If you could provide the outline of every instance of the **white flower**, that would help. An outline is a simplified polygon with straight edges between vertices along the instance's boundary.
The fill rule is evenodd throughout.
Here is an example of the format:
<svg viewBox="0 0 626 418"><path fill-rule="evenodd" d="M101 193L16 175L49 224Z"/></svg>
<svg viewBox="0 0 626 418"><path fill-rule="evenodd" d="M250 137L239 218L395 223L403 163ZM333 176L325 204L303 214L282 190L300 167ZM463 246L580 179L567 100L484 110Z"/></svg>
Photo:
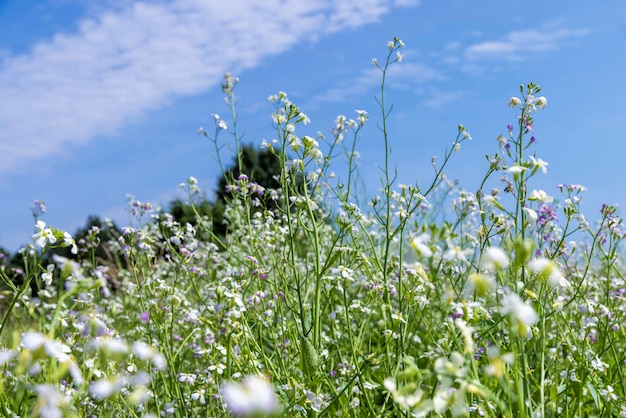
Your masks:
<svg viewBox="0 0 626 418"><path fill-rule="evenodd" d="M47 243L54 244L56 240L51 229L46 226L45 222L38 220L36 226L37 232L31 236L36 241L37 245L41 247L45 247Z"/></svg>
<svg viewBox="0 0 626 418"><path fill-rule="evenodd" d="M519 98L515 97L511 97L509 100L508 105L509 103L509 107L514 107L520 104L521 102L521 100Z"/></svg>
<svg viewBox="0 0 626 418"><path fill-rule="evenodd" d="M538 215L534 210L527 207L524 207L523 210L526 214L530 224L535 224L538 218Z"/></svg>
<svg viewBox="0 0 626 418"><path fill-rule="evenodd" d="M105 379L98 380L91 383L89 391L92 396L97 399L104 399L108 398L112 395L118 391L123 387L125 383L124 379L120 379L114 378L113 380Z"/></svg>
<svg viewBox="0 0 626 418"><path fill-rule="evenodd" d="M470 296L472 292L476 292L480 296L484 296L491 290L495 288L495 280L493 276L487 274L477 273L473 273L469 275L468 280L466 284L465 292L466 296Z"/></svg>
<svg viewBox="0 0 626 418"><path fill-rule="evenodd" d="M225 121L223 119L222 120L218 114L213 114L214 118L218 128L222 130L226 130L227 129L227 125Z"/></svg>
<svg viewBox="0 0 626 418"><path fill-rule="evenodd" d="M7 363L17 356L16 352L12 350L0 350L0 366L1 366Z"/></svg>
<svg viewBox="0 0 626 418"><path fill-rule="evenodd" d="M22 334L21 346L37 355L40 355L44 352L48 357L53 358L66 365L71 376L76 384L81 384L83 380L81 372L77 365L72 359L69 354L71 351L70 347L57 341L48 338L37 332L30 331Z"/></svg>
<svg viewBox="0 0 626 418"><path fill-rule="evenodd" d="M64 246L67 247L71 247L71 252L72 254L76 254L78 253L78 249L75 241L72 237L68 232L64 232Z"/></svg>
<svg viewBox="0 0 626 418"><path fill-rule="evenodd" d="M541 169L543 174L547 174L547 168L546 168L549 164L545 161L540 158L536 159L532 156L529 157L535 167Z"/></svg>
<svg viewBox="0 0 626 418"><path fill-rule="evenodd" d="M90 344L92 346L103 350L111 354L126 354L128 351L128 346L122 340L110 338L98 338L93 340Z"/></svg>
<svg viewBox="0 0 626 418"><path fill-rule="evenodd" d="M414 238L413 239L410 244L413 249L420 255L429 259L433 254L429 247L428 247L427 243L430 239L429 235L424 233Z"/></svg>
<svg viewBox="0 0 626 418"><path fill-rule="evenodd" d="M203 405L206 404L206 400L204 395L205 391L203 390L197 390L199 391L192 392L191 397L192 400L197 401L201 404Z"/></svg>
<svg viewBox="0 0 626 418"><path fill-rule="evenodd" d="M41 276L42 279L46 286L50 286L52 283L54 267L55 267L54 264L49 264L46 269L46 273L45 271Z"/></svg>
<svg viewBox="0 0 626 418"><path fill-rule="evenodd" d="M590 359L590 362L591 368L599 372L603 373L609 365L603 361L599 358L597 354L596 354L594 358Z"/></svg>
<svg viewBox="0 0 626 418"><path fill-rule="evenodd" d="M59 342L49 339L37 332L31 331L22 334L21 346L32 352L38 351L41 347L48 356L56 359L64 363L70 359L67 353L71 352L71 349L67 346Z"/></svg>
<svg viewBox="0 0 626 418"><path fill-rule="evenodd" d="M543 96L539 96L541 97L535 98L534 102L536 106L543 110L544 110L547 105L547 98Z"/></svg>
<svg viewBox="0 0 626 418"><path fill-rule="evenodd" d="M533 190L530 194L528 198L528 200L540 201L544 203L548 203L553 202L554 198L546 193L545 191L541 190Z"/></svg>
<svg viewBox="0 0 626 418"><path fill-rule="evenodd" d="M539 319L537 314L531 306L523 301L517 294L512 293L507 295L502 299L500 312L504 315L510 314L513 319L519 323L528 326L534 325Z"/></svg>
<svg viewBox="0 0 626 418"><path fill-rule="evenodd" d="M482 255L480 259L480 268L486 270L490 271L494 271L498 269L503 269L509 266L509 262L508 258L505 252L501 249L497 247L488 247Z"/></svg>
<svg viewBox="0 0 626 418"><path fill-rule="evenodd" d="M187 383L192 385L196 382L197 375L192 373L191 374L187 373L182 373L181 371L178 376L178 381L182 383Z"/></svg>
<svg viewBox="0 0 626 418"><path fill-rule="evenodd" d="M497 138L498 144L501 150L505 150L508 143L508 141L504 136L500 135L498 135Z"/></svg>
<svg viewBox="0 0 626 418"><path fill-rule="evenodd" d="M145 343L137 341L132 345L132 350L135 355L140 359L145 360L151 360L154 365L159 369L164 369L166 365L164 357L151 347Z"/></svg>
<svg viewBox="0 0 626 418"><path fill-rule="evenodd" d="M539 257L532 260L527 263L528 268L533 272L540 275L541 278L547 278L551 287L568 287L570 284L568 280L564 277L559 269L553 261L543 257Z"/></svg>
<svg viewBox="0 0 626 418"><path fill-rule="evenodd" d="M469 248L467 249L462 249L458 246L450 246L450 248L444 252L443 257L444 261L455 261L466 262L468 261L467 256L473 252L473 250Z"/></svg>
<svg viewBox="0 0 626 418"><path fill-rule="evenodd" d="M299 118L298 116L297 122L302 123L305 125L307 125L310 123L310 119L309 118L306 114L302 113L300 113Z"/></svg>
<svg viewBox="0 0 626 418"><path fill-rule="evenodd" d="M77 278L82 278L84 277L80 271L81 267L79 263L76 262L65 257L60 256L56 254L52 254L52 261L58 265L61 270L67 269L71 275Z"/></svg>
<svg viewBox="0 0 626 418"><path fill-rule="evenodd" d="M618 396L614 393L614 389L611 385L607 385L606 389L602 389L601 388L600 393L607 401L616 400L618 399Z"/></svg>
<svg viewBox="0 0 626 418"><path fill-rule="evenodd" d="M229 382L222 385L221 392L224 398L227 408L233 415L242 417L254 415L271 414L278 411L278 402L270 383L262 377L250 375L244 378L241 383Z"/></svg>
<svg viewBox="0 0 626 418"><path fill-rule="evenodd" d="M526 170L526 168L516 164L505 170L508 172L515 174L521 173L522 171Z"/></svg>
<svg viewBox="0 0 626 418"><path fill-rule="evenodd" d="M333 268L332 271L333 276L338 277L349 280L353 282L355 281L355 280L353 276L353 270L346 267L342 265L341 265L336 268Z"/></svg>
<svg viewBox="0 0 626 418"><path fill-rule="evenodd" d="M420 414L412 416L425 417L432 409L432 403L427 399L427 395L420 389L416 388L414 392L410 392L402 388L398 388L394 379L395 378L386 378L383 383L388 392L390 392L395 402L404 410L417 410L419 407Z"/></svg>
<svg viewBox="0 0 626 418"><path fill-rule="evenodd" d="M64 415L64 411L68 406L67 400L59 390L58 388L48 384L35 385L33 389L38 395L38 397L35 408L37 412L37 416L44 418L62 418Z"/></svg>

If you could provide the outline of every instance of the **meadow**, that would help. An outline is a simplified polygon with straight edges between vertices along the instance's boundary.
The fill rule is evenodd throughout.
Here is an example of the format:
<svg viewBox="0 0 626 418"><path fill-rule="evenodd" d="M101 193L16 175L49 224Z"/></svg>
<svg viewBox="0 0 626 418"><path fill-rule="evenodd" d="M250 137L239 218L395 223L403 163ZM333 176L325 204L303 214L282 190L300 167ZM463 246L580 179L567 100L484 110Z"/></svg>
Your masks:
<svg viewBox="0 0 626 418"><path fill-rule="evenodd" d="M389 41L385 59L373 62L382 76L377 98L381 118L380 139L385 145L380 192L368 201L357 193L358 164L355 158L361 131L368 122L368 112L338 117L328 137L300 135L309 119L282 91L269 98L276 138L259 144L280 161L279 189L270 189L251 181L251 172L230 179L224 218L226 234L218 234L213 220L196 209L202 190L194 177L182 184L196 221L182 224L147 203L132 202L136 225L125 227L106 245L118 255L116 265L103 264L94 254L101 242L97 227L82 242L36 218L33 243L20 250L24 258L23 281L14 282L4 267L0 271L4 288L0 308L0 417L218 417L222 416L391 417L483 416L488 417L626 417L624 366L626 358L626 289L620 247L625 235L615 207L603 205L599 222L591 224L579 210L585 187L574 184L559 184L559 197L534 188L532 180L548 171L534 137L535 120L549 103L534 83L521 86L519 95L502 101L511 108L511 122L494 143L493 153L486 158L480 189L468 191L446 177L445 170L472 137L463 125L439 159L432 161L433 178L410 185L396 184L387 124L391 105L384 86L390 66L402 64L402 40ZM236 78L226 75L223 88L232 116L228 121L216 116L214 133L203 132L216 146L226 136L240 149L236 120ZM69 247L76 256L44 263L47 250Z"/></svg>

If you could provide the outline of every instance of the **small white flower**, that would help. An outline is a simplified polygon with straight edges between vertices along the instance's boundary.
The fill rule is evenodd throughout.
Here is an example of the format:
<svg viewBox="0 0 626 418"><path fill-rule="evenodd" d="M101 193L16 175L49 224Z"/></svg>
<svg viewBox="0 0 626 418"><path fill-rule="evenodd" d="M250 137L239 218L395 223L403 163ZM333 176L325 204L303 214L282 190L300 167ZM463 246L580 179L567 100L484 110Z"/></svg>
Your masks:
<svg viewBox="0 0 626 418"><path fill-rule="evenodd" d="M112 354L124 354L128 352L128 347L124 341L118 339L108 338L99 338L92 341L91 345Z"/></svg>
<svg viewBox="0 0 626 418"><path fill-rule="evenodd" d="M64 246L67 247L71 247L71 252L72 254L76 254L78 253L78 249L75 241L72 237L68 232L64 232Z"/></svg>
<svg viewBox="0 0 626 418"><path fill-rule="evenodd" d="M514 107L520 104L521 102L521 100L519 98L515 97L511 97L509 100L508 105L509 103L509 107Z"/></svg>
<svg viewBox="0 0 626 418"><path fill-rule="evenodd" d="M535 98L534 102L536 106L543 110L544 110L547 105L547 98L543 96L539 96L541 97Z"/></svg>
<svg viewBox="0 0 626 418"><path fill-rule="evenodd" d="M45 271L41 276L42 279L46 286L50 286L52 283L54 267L55 267L54 264L49 264L46 269L46 273Z"/></svg>
<svg viewBox="0 0 626 418"><path fill-rule="evenodd" d="M196 382L197 375L192 373L191 374L187 373L182 373L181 371L178 376L178 381L182 383L187 383L192 385Z"/></svg>
<svg viewBox="0 0 626 418"><path fill-rule="evenodd" d="M582 230L589 230L589 224L584 215L583 214L579 214L577 215L578 227Z"/></svg>
<svg viewBox="0 0 626 418"><path fill-rule="evenodd" d="M535 167L540 168L543 174L547 174L547 168L546 168L549 164L540 158L536 159L532 156L529 157Z"/></svg>
<svg viewBox="0 0 626 418"><path fill-rule="evenodd" d="M516 164L506 169L506 171L514 174L518 174L525 170L526 170L526 168Z"/></svg>
<svg viewBox="0 0 626 418"><path fill-rule="evenodd" d="M501 313L504 315L510 314L518 323L528 326L532 326L537 322L539 318L537 314L531 306L523 301L517 294L512 293L507 295L502 299L501 308Z"/></svg>
<svg viewBox="0 0 626 418"><path fill-rule="evenodd" d="M310 119L309 118L306 114L302 113L300 113L299 118L298 116L297 122L302 123L305 125L307 125L310 123Z"/></svg>
<svg viewBox="0 0 626 418"><path fill-rule="evenodd" d="M599 372L603 373L609 365L603 361L599 358L597 354L596 353L595 357L590 360L590 362L591 368Z"/></svg>
<svg viewBox="0 0 626 418"><path fill-rule="evenodd" d="M45 247L47 243L54 244L56 240L51 229L46 226L45 222L38 220L36 226L37 232L31 236L36 241L37 245L41 247L41 248Z"/></svg>
<svg viewBox="0 0 626 418"><path fill-rule="evenodd" d="M458 246L454 245L444 252L443 256L443 260L452 262L456 261L463 262L468 262L467 256L473 252L472 248L464 249Z"/></svg>
<svg viewBox="0 0 626 418"><path fill-rule="evenodd" d="M97 381L93 381L90 385L89 391L92 396L97 399L104 399L108 398L115 393L120 390L125 383L123 379L115 379L111 380L107 379L102 379Z"/></svg>
<svg viewBox="0 0 626 418"><path fill-rule="evenodd" d="M538 215L534 210L524 206L523 211L526 213L529 223L534 225L537 221L538 217Z"/></svg>
<svg viewBox="0 0 626 418"><path fill-rule="evenodd" d="M0 366L1 366L7 363L17 356L16 352L12 350L0 350Z"/></svg>
<svg viewBox="0 0 626 418"><path fill-rule="evenodd" d="M216 365L212 365L208 367L208 370L213 371L217 371L217 373L221 375L226 370L226 366L223 364L218 364Z"/></svg>
<svg viewBox="0 0 626 418"><path fill-rule="evenodd" d="M192 392L191 397L192 400L197 401L201 404L203 405L206 404L206 400L204 394L204 390L197 390L199 391Z"/></svg>
<svg viewBox="0 0 626 418"><path fill-rule="evenodd" d="M84 277L80 271L81 267L79 263L76 262L65 257L60 256L56 254L52 254L52 261L56 263L61 270L63 270L67 268L71 275L77 278L82 278Z"/></svg>
<svg viewBox="0 0 626 418"><path fill-rule="evenodd" d="M138 341L132 344L132 350L135 355L140 359L145 360L151 360L156 367L160 369L164 369L166 365L164 357L151 347L145 343Z"/></svg>
<svg viewBox="0 0 626 418"><path fill-rule="evenodd" d="M497 138L498 144L501 150L505 150L508 143L508 140L502 135L498 135Z"/></svg>
<svg viewBox="0 0 626 418"><path fill-rule="evenodd" d="M553 202L554 198L546 193L545 191L541 190L533 190L530 194L528 198L528 200L539 201L544 203L548 203Z"/></svg>
<svg viewBox="0 0 626 418"><path fill-rule="evenodd" d="M495 280L492 275L479 273L476 272L469 275L468 280L466 284L465 294L469 297L474 290L479 296L484 296L490 291L496 287Z"/></svg>
<svg viewBox="0 0 626 418"><path fill-rule="evenodd" d="M35 408L38 416L45 418L60 418L65 415L63 410L67 408L68 404L67 400L57 387L47 384L41 384L33 387L34 391L37 393L38 397Z"/></svg>
<svg viewBox="0 0 626 418"><path fill-rule="evenodd" d="M481 257L479 265L481 269L487 270L492 272L499 269L503 269L509 266L509 262L508 258L505 252L501 249L497 247L490 247L485 250Z"/></svg>
<svg viewBox="0 0 626 418"><path fill-rule="evenodd" d="M571 284L563 275L555 263L547 258L540 257L532 260L527 263L528 268L533 272L540 275L541 278L547 278L551 287L567 287Z"/></svg>
<svg viewBox="0 0 626 418"><path fill-rule="evenodd" d="M241 383L229 382L222 385L221 392L224 398L227 408L233 415L242 417L254 415L271 414L278 411L278 402L273 390L272 385L262 377L249 375Z"/></svg>
<svg viewBox="0 0 626 418"><path fill-rule="evenodd" d="M614 393L614 389L611 385L607 385L606 389L602 389L601 388L600 393L607 401L616 400L618 399L618 396Z"/></svg>
<svg viewBox="0 0 626 418"><path fill-rule="evenodd" d="M22 335L21 345L29 351L37 351L43 347L43 350L48 356L56 359L63 363L64 363L70 360L68 353L72 352L68 346L57 341L49 339L37 332L29 331Z"/></svg>
<svg viewBox="0 0 626 418"><path fill-rule="evenodd" d="M414 238L411 242L411 247L420 255L424 257L428 258L432 257L433 253L427 244L430 239L429 235L424 233Z"/></svg>

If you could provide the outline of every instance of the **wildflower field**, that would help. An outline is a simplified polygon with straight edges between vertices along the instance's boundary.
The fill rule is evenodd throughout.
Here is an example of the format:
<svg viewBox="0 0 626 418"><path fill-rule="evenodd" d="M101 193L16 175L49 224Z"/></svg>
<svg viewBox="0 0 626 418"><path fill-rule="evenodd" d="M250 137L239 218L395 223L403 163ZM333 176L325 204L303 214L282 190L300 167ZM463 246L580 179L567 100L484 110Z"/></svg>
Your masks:
<svg viewBox="0 0 626 418"><path fill-rule="evenodd" d="M275 190L252 181L253 172L229 177L227 204L220 224L197 209L202 190L193 176L183 185L194 222L182 223L147 203L133 202L137 224L120 229L108 243L100 239L98 227L77 243L70 234L47 225L36 211L33 244L21 249L24 263L19 281L5 267L1 267L0 332L0 417L217 417L221 416L386 417L484 416L489 417L626 417L625 386L622 370L626 357L626 288L619 246L625 235L615 208L603 205L599 222L590 224L579 210L585 188L575 184L558 185L558 197L533 188L533 180L548 170L534 138L534 119L548 104L535 83L520 87L519 96L508 99L512 118L484 162L484 177L478 190L465 190L445 176L445 168L472 138L463 125L440 158L432 161L433 176L408 185L396 184L387 125L391 106L384 87L389 67L402 64L401 40L389 41L386 58L373 63L380 71L382 85L376 96L381 116L380 139L385 145L379 194L367 200L356 192L358 166L355 157L361 129L367 125L368 112L358 110L354 119L339 115L330 136L305 136L308 117L282 92L269 98L276 138L259 144L281 164ZM233 120L215 119L215 134L201 132L214 143L219 157L218 135L232 135L238 152L241 146L236 126L235 78L227 74L223 87ZM114 262L103 263L95 251L106 244ZM69 248L73 257L46 257L54 248Z"/></svg>

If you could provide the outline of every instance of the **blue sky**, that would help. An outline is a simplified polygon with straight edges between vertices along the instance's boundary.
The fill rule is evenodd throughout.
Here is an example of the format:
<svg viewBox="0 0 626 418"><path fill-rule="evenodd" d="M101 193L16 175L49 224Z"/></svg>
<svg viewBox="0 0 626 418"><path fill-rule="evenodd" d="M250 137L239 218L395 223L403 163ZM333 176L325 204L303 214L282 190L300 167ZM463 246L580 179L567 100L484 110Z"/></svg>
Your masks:
<svg viewBox="0 0 626 418"><path fill-rule="evenodd" d="M0 246L13 250L30 240L34 225L30 209L34 199L44 200L49 211L42 218L54 227L74 232L90 214L113 218L120 226L131 222L125 211L126 194L163 206L179 195L178 184L195 175L209 196L214 189L219 171L210 142L197 134L198 128L213 129L212 113L229 114L219 85L226 71L239 77L239 129L245 133L244 142L260 145L262 139L273 139L268 96L282 90L313 120L304 135L328 130L339 113L355 118L354 109L365 109L373 116L360 141L361 169L371 191L376 191L383 145L375 122L379 119L374 96L381 82L370 60L384 58L387 42L396 36L405 41L405 59L390 75L388 97L396 107L391 116L392 163L397 164L401 183L424 183L431 178L430 157L443 154L456 135L457 124L462 123L474 137L452 160L449 176L471 190L486 169L485 154L497 152L496 136L515 120L515 113L506 106L509 97L519 92L519 85L534 82L541 85L549 106L536 117L537 156L549 162L548 173L532 185L557 196L557 183L580 183L588 188L582 207L588 218L595 219L601 203L626 204L623 124L626 93L626 3L622 0L504 2L500 0L467 1L461 0L290 0L157 0L134 3L130 0L0 0Z"/></svg>

